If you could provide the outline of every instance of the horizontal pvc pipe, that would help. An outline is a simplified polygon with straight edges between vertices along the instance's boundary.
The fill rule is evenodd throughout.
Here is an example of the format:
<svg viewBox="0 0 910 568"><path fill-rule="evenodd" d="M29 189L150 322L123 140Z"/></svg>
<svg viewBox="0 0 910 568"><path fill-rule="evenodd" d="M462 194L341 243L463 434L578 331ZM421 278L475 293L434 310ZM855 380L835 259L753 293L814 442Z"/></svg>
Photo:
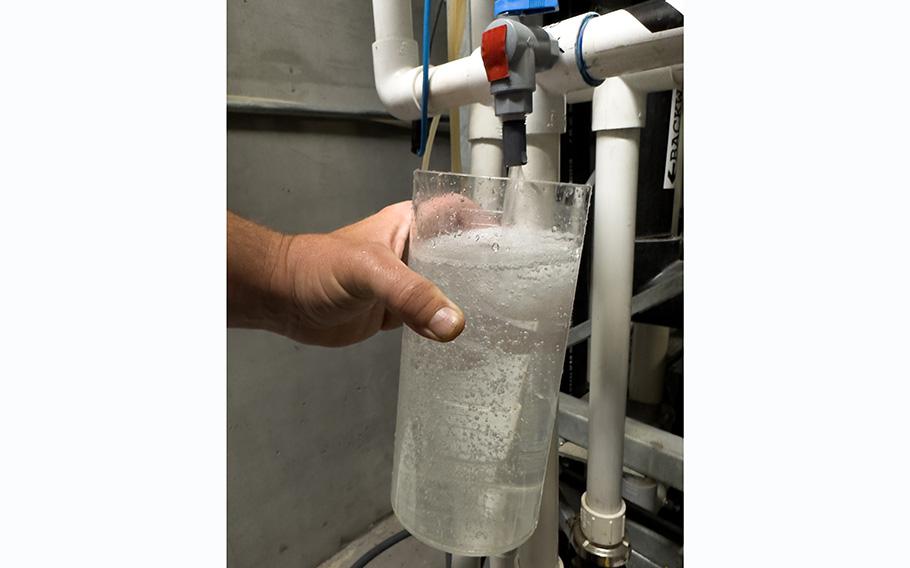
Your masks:
<svg viewBox="0 0 910 568"><path fill-rule="evenodd" d="M585 30L583 40L584 60L591 75L602 78L682 63L683 27L653 33L626 10L618 10L590 19ZM418 119L422 87L421 70L418 65L417 45L410 27L410 0L372 0L377 38L373 45L374 75L379 97L391 114L403 120ZM429 113L438 113L452 107L490 100L489 84L479 51L475 49L469 56L431 68ZM585 16L577 16L544 28L559 44L561 54L552 68L537 74L537 83L555 94L582 90L588 87L579 73L575 57L575 43L579 26Z"/></svg>
<svg viewBox="0 0 910 568"><path fill-rule="evenodd" d="M437 114L452 107L478 102L492 104L492 97L490 93L490 87L482 61L479 49L475 49L469 56L430 68L430 91L431 95L429 110L431 114ZM414 84L415 101L419 101L422 94L422 73L417 73L418 82Z"/></svg>
<svg viewBox="0 0 910 568"><path fill-rule="evenodd" d="M683 28L679 27L665 31L651 32L626 10L618 10L590 20L585 30L583 41L584 60L591 75L597 78L606 78L651 69L679 64L683 63Z"/></svg>
<svg viewBox="0 0 910 568"><path fill-rule="evenodd" d="M648 93L669 90L683 87L683 65L679 64L622 76L624 80L636 90ZM595 88L589 87L579 90L566 93L566 104L573 104L592 101Z"/></svg>

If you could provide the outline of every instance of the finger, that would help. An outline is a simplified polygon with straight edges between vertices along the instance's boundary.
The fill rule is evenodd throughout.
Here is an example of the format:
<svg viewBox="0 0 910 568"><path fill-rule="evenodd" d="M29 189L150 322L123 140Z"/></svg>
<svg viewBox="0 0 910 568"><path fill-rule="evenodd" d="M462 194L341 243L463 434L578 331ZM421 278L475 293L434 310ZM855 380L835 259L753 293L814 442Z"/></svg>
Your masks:
<svg viewBox="0 0 910 568"><path fill-rule="evenodd" d="M384 314L383 320L381 325L381 329L385 331L398 328L403 324L403 321L397 316L387 310L386 310Z"/></svg>
<svg viewBox="0 0 910 568"><path fill-rule="evenodd" d="M387 215L392 226L390 246L395 253L400 258L404 258L405 251L413 218L412 202L409 200L386 207L383 211Z"/></svg>
<svg viewBox="0 0 910 568"><path fill-rule="evenodd" d="M418 207L415 221L420 235L428 237L450 233L460 230L496 226L500 224L500 216L498 212L485 210L468 197L454 193L449 193L433 197L421 203Z"/></svg>
<svg viewBox="0 0 910 568"><path fill-rule="evenodd" d="M411 270L398 259L392 251L384 248L373 248L368 262L360 264L362 272L356 279L385 304L386 309L416 332L425 337L439 341L450 341L461 333L465 326L464 316L460 308L445 296L440 289L428 280Z"/></svg>
<svg viewBox="0 0 910 568"><path fill-rule="evenodd" d="M358 240L365 240L387 244L399 257L403 255L408 238L413 218L412 205L410 200L400 202L387 206L378 212L353 224L341 228L335 231L336 235L346 236Z"/></svg>

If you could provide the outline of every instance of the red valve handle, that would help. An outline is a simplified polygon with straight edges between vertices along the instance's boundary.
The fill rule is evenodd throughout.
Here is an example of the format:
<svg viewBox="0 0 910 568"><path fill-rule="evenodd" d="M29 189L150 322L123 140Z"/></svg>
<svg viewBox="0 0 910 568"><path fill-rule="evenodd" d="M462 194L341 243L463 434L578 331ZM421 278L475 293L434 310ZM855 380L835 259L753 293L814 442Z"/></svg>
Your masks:
<svg viewBox="0 0 910 568"><path fill-rule="evenodd" d="M509 76L508 59L506 49L507 25L502 25L484 31L482 35L481 50L481 54L487 77L490 82L506 78Z"/></svg>

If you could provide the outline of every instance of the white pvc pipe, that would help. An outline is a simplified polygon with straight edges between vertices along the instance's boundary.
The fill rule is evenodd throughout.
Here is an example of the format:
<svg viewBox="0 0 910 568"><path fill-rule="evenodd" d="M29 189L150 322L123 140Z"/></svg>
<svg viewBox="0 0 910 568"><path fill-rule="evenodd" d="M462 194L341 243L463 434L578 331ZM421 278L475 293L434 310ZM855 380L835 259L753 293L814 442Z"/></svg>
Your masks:
<svg viewBox="0 0 910 568"><path fill-rule="evenodd" d="M497 177L502 176L501 126L491 107L477 103L471 105L469 113L468 138L471 150L469 166L471 175ZM472 0L470 16L472 49L479 46L480 34L493 17L493 3L488 0ZM480 558L453 555L451 568L480 568ZM496 205L481 202L479 204L482 208L494 209ZM496 561L491 559L492 566Z"/></svg>
<svg viewBox="0 0 910 568"><path fill-rule="evenodd" d="M528 160L523 172L526 180L558 182L560 173L560 135L565 129L566 104L564 95L539 88L534 93L532 114L527 118L527 144ZM559 528L557 431L554 426L548 453L548 459L536 529L528 540L519 548L518 561L520 568L557 568L560 564L558 553L558 540ZM534 217L540 220L547 219L546 226L552 225L552 211L536 210Z"/></svg>
<svg viewBox="0 0 910 568"><path fill-rule="evenodd" d="M524 167L524 176L526 180L548 181L555 182L559 181L560 161L560 133L542 133L538 134L527 134L527 150L528 162Z"/></svg>
<svg viewBox="0 0 910 568"><path fill-rule="evenodd" d="M471 0L470 8L471 18L470 16L471 34L471 50L480 47L482 35L485 28L494 19L494 2L490 0Z"/></svg>
<svg viewBox="0 0 910 568"><path fill-rule="evenodd" d="M635 127L626 129L598 131L596 139L595 209L593 248L594 256L591 297L591 320L592 326L589 371L590 389L587 503L596 511L605 514L614 513L622 508L621 488L626 392L627 387L635 229L635 221L640 129Z"/></svg>
<svg viewBox="0 0 910 568"><path fill-rule="evenodd" d="M556 568L560 562L558 555L559 509L559 495L558 434L554 428L548 455L548 459L537 526L529 539L518 550L518 562L521 568Z"/></svg>
<svg viewBox="0 0 910 568"><path fill-rule="evenodd" d="M560 168L560 136L565 128L565 97L560 93L552 93L539 87L533 94L533 112L526 118L527 146L527 162L523 167L523 179L530 181L558 181ZM503 224L519 224L547 229L554 225L555 201L547 202L534 198L532 193L523 192L507 194L503 207Z"/></svg>
<svg viewBox="0 0 910 568"><path fill-rule="evenodd" d="M617 10L590 20L583 36L584 59L593 77L601 78L682 63L683 27L653 33L625 10ZM410 0L372 0L376 38L373 47L374 77L379 98L391 114L402 120L419 119L422 84L417 46L411 27ZM462 105L490 100L489 85L478 48L467 57L430 68L430 101L428 112L434 114ZM555 93L574 92L588 87L579 73L575 59L575 40L583 16L577 16L544 28L559 44L562 53L552 68L537 74L538 84Z"/></svg>
<svg viewBox="0 0 910 568"><path fill-rule="evenodd" d="M471 145L470 164L470 174L477 176L501 177L503 173L502 170L502 156L501 141L496 139L488 140L470 140Z"/></svg>
<svg viewBox="0 0 910 568"><path fill-rule="evenodd" d="M621 495L625 414L629 369L632 289L640 132L645 123L647 91L671 89L681 77L681 70L668 69L611 78L595 89L592 107L592 128L596 133L595 193L591 309L591 326L589 373L589 438L586 493L582 497L581 526L585 535L600 545L611 546L623 541L625 507Z"/></svg>
<svg viewBox="0 0 910 568"><path fill-rule="evenodd" d="M413 39L412 9L410 0L373 0L372 5L375 35L375 40L380 41L390 39Z"/></svg>
<svg viewBox="0 0 910 568"><path fill-rule="evenodd" d="M498 177L503 175L501 137L501 123L491 106L478 103L474 103L470 107L469 113L468 140L470 147L469 167L471 175ZM471 0L471 49L479 48L483 31L493 18L493 3L489 0Z"/></svg>
<svg viewBox="0 0 910 568"><path fill-rule="evenodd" d="M628 74L634 72L682 63L683 27L657 32L652 32L646 28L626 10L616 10L589 21L583 36L583 55L590 74L595 77L602 78Z"/></svg>
<svg viewBox="0 0 910 568"><path fill-rule="evenodd" d="M468 56L431 68L429 73L431 98L428 109L430 114L438 114L451 108L476 102L488 103L492 101L489 85L478 48ZM414 87L414 101L416 105L422 94L422 70L418 70ZM414 117L419 119L419 110Z"/></svg>
<svg viewBox="0 0 910 568"><path fill-rule="evenodd" d="M524 178L530 180L550 181L559 182L560 166L560 138L566 127L566 100L564 94L539 87L533 92L533 111L526 119L527 145L528 161L524 168Z"/></svg>
<svg viewBox="0 0 910 568"><path fill-rule="evenodd" d="M658 68L683 64L683 27L660 32L651 32L626 10L615 11L590 19L584 31L582 44L583 58L589 73L593 78L602 79ZM560 57L552 68L537 75L537 83L554 92L570 93L592 90L578 72L575 51L575 45L580 24L586 17L582 14L543 28L559 43Z"/></svg>
<svg viewBox="0 0 910 568"><path fill-rule="evenodd" d="M567 104L574 104L584 102L591 102L593 95L593 88L588 88L566 93L566 100Z"/></svg>

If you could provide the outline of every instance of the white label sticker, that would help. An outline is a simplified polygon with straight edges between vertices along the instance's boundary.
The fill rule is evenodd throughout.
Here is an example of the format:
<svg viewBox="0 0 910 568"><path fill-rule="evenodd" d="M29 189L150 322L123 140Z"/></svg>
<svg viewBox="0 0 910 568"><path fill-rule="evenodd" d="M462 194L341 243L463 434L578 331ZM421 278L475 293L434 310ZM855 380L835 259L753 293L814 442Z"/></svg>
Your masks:
<svg viewBox="0 0 910 568"><path fill-rule="evenodd" d="M679 148L682 108L682 91L675 88L672 92L672 102L670 106L670 124L668 129L667 152L666 156L665 173L663 189L674 189L676 185L677 173L677 159L679 155L680 146Z"/></svg>

